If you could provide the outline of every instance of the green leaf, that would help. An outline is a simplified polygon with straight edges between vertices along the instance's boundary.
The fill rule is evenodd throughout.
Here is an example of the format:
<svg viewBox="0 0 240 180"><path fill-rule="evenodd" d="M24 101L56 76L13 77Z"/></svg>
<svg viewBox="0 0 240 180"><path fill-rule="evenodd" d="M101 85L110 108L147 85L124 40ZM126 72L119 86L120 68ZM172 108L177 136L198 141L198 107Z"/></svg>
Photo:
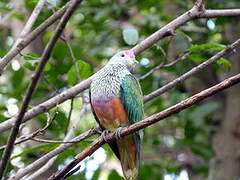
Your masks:
<svg viewBox="0 0 240 180"><path fill-rule="evenodd" d="M80 76L81 79L85 79L91 76L92 74L92 70L90 64L87 63L81 60L76 61L77 65ZM68 78L68 83L71 85L73 85L77 83L77 73L73 64L72 66L68 72L67 74Z"/></svg>
<svg viewBox="0 0 240 180"><path fill-rule="evenodd" d="M38 62L34 63L26 62L23 64L24 67L32 71L34 71L36 69Z"/></svg>
<svg viewBox="0 0 240 180"><path fill-rule="evenodd" d="M13 13L12 16L14 18L22 21L23 19L24 21L24 15L20 13Z"/></svg>
<svg viewBox="0 0 240 180"><path fill-rule="evenodd" d="M208 44L197 45L193 45L187 50L191 52L196 51L212 50L217 50L215 51L222 50L227 46L221 44L213 43L206 43Z"/></svg>
<svg viewBox="0 0 240 180"><path fill-rule="evenodd" d="M124 41L129 45L134 45L138 42L139 36L139 34L137 30L133 29L124 29L122 33Z"/></svg>
<svg viewBox="0 0 240 180"><path fill-rule="evenodd" d="M40 58L37 54L31 53L27 53L29 54L24 55L23 59L28 61L31 60L36 60Z"/></svg>
<svg viewBox="0 0 240 180"><path fill-rule="evenodd" d="M189 55L188 58L193 61L196 62L201 63L207 60L202 54L199 53L195 54L197 53L193 53Z"/></svg>
<svg viewBox="0 0 240 180"><path fill-rule="evenodd" d="M45 66L44 71L46 72L51 70L51 64L48 62Z"/></svg>
<svg viewBox="0 0 240 180"><path fill-rule="evenodd" d="M22 82L24 78L25 73L24 68L21 68L17 71L15 71L11 79L12 84L14 88L18 88L21 87L22 83Z"/></svg>
<svg viewBox="0 0 240 180"><path fill-rule="evenodd" d="M226 66L228 68L232 66L231 62L226 59L222 58L216 61L217 64Z"/></svg>

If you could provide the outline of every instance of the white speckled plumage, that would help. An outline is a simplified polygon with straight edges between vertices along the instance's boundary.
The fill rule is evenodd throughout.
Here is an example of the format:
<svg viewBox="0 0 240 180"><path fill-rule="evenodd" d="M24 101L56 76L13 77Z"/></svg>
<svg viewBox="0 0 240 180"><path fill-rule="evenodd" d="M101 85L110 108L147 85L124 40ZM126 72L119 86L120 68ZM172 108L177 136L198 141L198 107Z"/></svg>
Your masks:
<svg viewBox="0 0 240 180"><path fill-rule="evenodd" d="M129 52L127 51L121 51L113 56L109 61L105 67L104 67L93 76L93 79L90 87L92 96L91 98L94 99L96 98L101 99L110 99L108 98L119 96L120 88L120 83L121 81L126 75L131 74L130 70L137 62L135 59L134 54L130 54L129 56L125 55L126 56L122 57L123 53ZM94 96L96 95L97 97Z"/></svg>
<svg viewBox="0 0 240 180"><path fill-rule="evenodd" d="M92 99L95 99L94 95L96 95L98 99L110 99L108 98L119 96L120 88L120 84L125 75L130 74L129 70L124 65L120 64L109 64L111 65L107 65L94 75L93 80L91 84L91 87Z"/></svg>

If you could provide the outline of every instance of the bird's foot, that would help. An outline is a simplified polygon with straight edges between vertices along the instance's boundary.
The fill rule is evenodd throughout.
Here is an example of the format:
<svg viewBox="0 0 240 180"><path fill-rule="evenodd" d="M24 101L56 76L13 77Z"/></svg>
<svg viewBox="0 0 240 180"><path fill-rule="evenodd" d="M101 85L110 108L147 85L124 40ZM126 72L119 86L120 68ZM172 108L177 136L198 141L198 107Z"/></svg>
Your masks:
<svg viewBox="0 0 240 180"><path fill-rule="evenodd" d="M124 128L120 127L116 129L113 133L113 135L114 135L116 139L121 139L122 138L121 135L121 130Z"/></svg>
<svg viewBox="0 0 240 180"><path fill-rule="evenodd" d="M101 134L101 137L106 143L107 141L106 137L109 132L108 130L103 130Z"/></svg>

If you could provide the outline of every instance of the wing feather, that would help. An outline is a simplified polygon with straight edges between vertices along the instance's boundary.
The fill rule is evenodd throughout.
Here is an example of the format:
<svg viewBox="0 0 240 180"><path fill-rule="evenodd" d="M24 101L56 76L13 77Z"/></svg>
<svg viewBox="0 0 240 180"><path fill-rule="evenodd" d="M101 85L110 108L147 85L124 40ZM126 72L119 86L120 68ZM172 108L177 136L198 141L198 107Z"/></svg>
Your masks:
<svg viewBox="0 0 240 180"><path fill-rule="evenodd" d="M120 98L128 115L129 121L129 125L130 125L139 121L143 119L144 114L143 107L143 98L141 88L138 81L136 79L133 75L129 74L130 75L126 75L122 81L121 85Z"/></svg>
<svg viewBox="0 0 240 180"><path fill-rule="evenodd" d="M142 120L144 115L143 102L143 98L141 88L139 83L135 77L133 75L129 74L130 75L126 75L122 81L121 86L120 94L120 98L123 104L124 108L127 113L128 117L128 124L130 125ZM133 135L136 143L137 143L138 152L140 152L140 145L141 141L140 139L139 132L135 132Z"/></svg>

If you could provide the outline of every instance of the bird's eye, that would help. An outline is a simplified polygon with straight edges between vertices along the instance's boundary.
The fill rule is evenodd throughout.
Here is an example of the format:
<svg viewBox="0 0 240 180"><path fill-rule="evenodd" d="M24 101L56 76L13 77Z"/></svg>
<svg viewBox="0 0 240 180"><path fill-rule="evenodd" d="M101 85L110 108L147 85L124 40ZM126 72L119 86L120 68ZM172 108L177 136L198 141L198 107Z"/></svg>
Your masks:
<svg viewBox="0 0 240 180"><path fill-rule="evenodd" d="M121 57L125 57L125 55L123 54L121 54Z"/></svg>

